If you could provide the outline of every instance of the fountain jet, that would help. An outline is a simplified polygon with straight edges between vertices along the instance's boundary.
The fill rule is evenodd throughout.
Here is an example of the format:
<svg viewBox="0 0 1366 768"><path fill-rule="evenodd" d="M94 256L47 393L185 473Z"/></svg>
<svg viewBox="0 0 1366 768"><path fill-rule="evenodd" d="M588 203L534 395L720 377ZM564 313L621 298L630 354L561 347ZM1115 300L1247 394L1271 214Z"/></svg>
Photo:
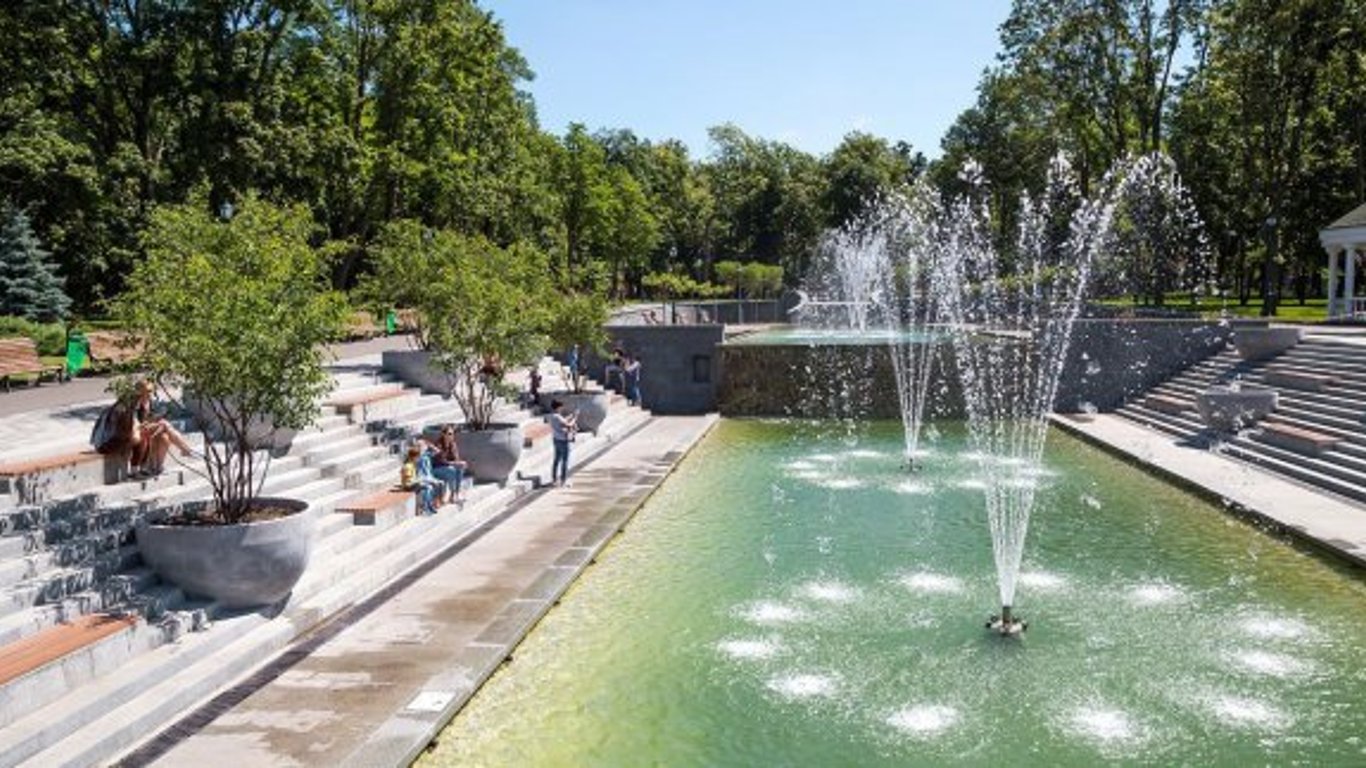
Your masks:
<svg viewBox="0 0 1366 768"><path fill-rule="evenodd" d="M1003 610L995 628L1007 635L1024 624L1012 618L1011 610L1042 461L1045 437L1074 322L1079 315L1093 260L1106 241L1112 205L1105 194L1094 200L1082 199L1068 163L1060 156L1051 165L1046 193L1037 199L1026 196L1021 202L1018 230L1008 253L999 247L991 227L993 217L979 168L969 165L962 174L969 191L945 210L938 239L942 252L937 273L941 312L950 329L966 408L970 438L984 483L986 507Z"/></svg>

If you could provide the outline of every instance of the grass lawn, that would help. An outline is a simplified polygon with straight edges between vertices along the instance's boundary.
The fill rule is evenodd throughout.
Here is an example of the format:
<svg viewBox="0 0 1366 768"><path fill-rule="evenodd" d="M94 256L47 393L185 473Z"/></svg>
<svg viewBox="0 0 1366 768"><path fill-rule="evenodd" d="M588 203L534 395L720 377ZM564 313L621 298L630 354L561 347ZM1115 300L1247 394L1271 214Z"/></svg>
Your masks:
<svg viewBox="0 0 1366 768"><path fill-rule="evenodd" d="M1171 297L1163 307L1168 310L1194 312L1207 316L1217 317L1226 314L1230 316L1255 318L1260 317L1261 301L1255 298L1244 306L1236 300L1226 300L1215 298L1203 298L1193 305L1188 299ZM1303 306L1292 297L1279 302L1275 318L1278 322L1301 323L1320 323L1325 321L1327 316L1327 299L1309 299ZM1103 300L1103 305L1122 308L1131 308L1136 305L1130 300Z"/></svg>

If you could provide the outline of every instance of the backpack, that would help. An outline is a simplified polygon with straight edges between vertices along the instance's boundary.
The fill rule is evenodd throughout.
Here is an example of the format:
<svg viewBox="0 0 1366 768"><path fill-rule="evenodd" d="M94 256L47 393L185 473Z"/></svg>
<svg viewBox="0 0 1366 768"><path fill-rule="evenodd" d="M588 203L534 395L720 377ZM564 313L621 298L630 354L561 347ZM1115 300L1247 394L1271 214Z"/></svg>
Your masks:
<svg viewBox="0 0 1366 768"><path fill-rule="evenodd" d="M104 454L116 453L122 450L130 436L131 428L131 413L127 407L119 402L109 405L100 415L91 430L90 443L97 452Z"/></svg>

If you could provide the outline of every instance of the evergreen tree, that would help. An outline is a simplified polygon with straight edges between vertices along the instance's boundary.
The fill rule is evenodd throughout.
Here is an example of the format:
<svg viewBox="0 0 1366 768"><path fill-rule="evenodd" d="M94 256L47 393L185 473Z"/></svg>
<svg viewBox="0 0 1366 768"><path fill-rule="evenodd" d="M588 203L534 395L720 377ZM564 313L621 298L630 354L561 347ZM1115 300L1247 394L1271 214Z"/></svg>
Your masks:
<svg viewBox="0 0 1366 768"><path fill-rule="evenodd" d="M0 212L0 276L0 315L18 316L37 321L53 321L64 317L71 303L63 288L63 281L56 273L55 265L50 259L51 254L43 249L33 232L28 216L16 207L6 204Z"/></svg>

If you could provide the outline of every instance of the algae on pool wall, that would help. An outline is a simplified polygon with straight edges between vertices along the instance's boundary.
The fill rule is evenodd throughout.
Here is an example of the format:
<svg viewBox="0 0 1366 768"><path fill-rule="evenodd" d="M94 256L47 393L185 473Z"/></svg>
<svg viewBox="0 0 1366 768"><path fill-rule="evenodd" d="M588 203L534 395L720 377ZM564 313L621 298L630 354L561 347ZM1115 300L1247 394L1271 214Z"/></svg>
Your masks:
<svg viewBox="0 0 1366 768"><path fill-rule="evenodd" d="M627 529L450 726L422 765L553 766L960 765L1029 763L1087 766L1109 761L1172 764L1358 764L1366 761L1366 629L1354 617L1366 609L1366 587L1356 575L1225 515L1221 510L1059 432L1051 434L1016 607L1032 624L1022 641L989 636L981 624L998 605L976 458L967 456L961 427L937 424L921 472L902 471L899 425L723 421L646 505Z"/></svg>

